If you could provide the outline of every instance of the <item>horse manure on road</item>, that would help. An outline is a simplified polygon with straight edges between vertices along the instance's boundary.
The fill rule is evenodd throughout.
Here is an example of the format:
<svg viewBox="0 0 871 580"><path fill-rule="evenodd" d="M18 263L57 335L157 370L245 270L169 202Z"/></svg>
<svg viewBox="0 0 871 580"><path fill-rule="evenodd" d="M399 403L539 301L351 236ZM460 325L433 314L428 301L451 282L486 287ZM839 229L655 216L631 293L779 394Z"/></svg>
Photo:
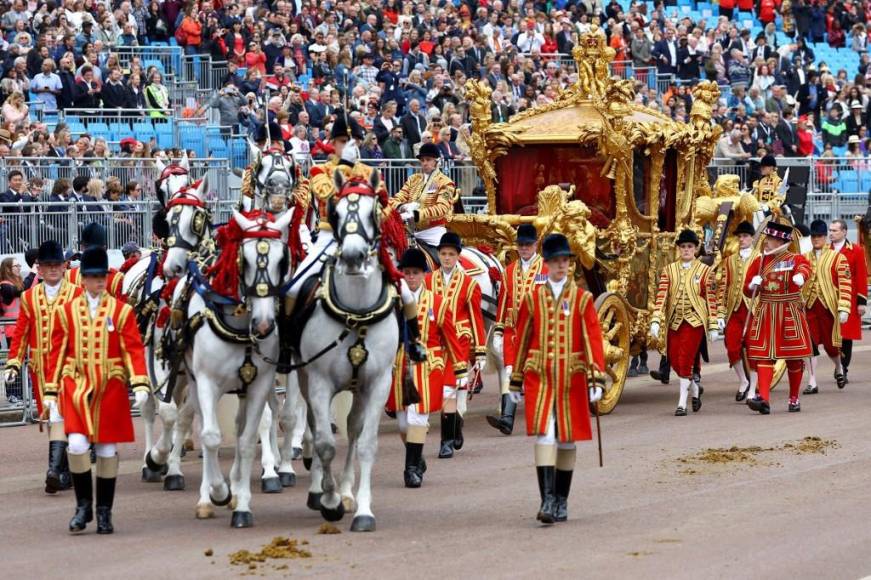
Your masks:
<svg viewBox="0 0 871 580"><path fill-rule="evenodd" d="M334 525L325 521L318 529L317 534L326 535L341 534L341 530L340 530Z"/></svg>
<svg viewBox="0 0 871 580"><path fill-rule="evenodd" d="M831 449L837 449L840 445L834 440L830 440L815 436L808 436L798 441L785 443L774 447L764 447L758 446L742 447L734 446L727 448L707 448L690 455L678 458L676 462L687 466L679 472L683 475L697 475L711 473L720 473L725 470L717 468L724 466L732 466L781 465L773 461L773 454L787 452L800 455L809 454L825 454Z"/></svg>
<svg viewBox="0 0 871 580"><path fill-rule="evenodd" d="M247 566L249 570L255 570L258 563L266 563L270 560L278 560L312 558L310 551L301 547L308 544L306 540L301 541L283 536L279 536L274 538L258 552L252 552L248 550L240 550L229 555L230 563L237 566ZM284 564L281 569L286 569L288 565Z"/></svg>

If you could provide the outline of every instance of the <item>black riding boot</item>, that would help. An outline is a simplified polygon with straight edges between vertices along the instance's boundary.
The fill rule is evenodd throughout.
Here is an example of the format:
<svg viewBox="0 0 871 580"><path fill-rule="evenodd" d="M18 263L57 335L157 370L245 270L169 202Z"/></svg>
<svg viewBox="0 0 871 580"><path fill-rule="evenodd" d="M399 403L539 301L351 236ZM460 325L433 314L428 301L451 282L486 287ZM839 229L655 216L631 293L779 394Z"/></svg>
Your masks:
<svg viewBox="0 0 871 580"><path fill-rule="evenodd" d="M64 470L63 460L66 454L67 442L54 440L49 442L49 454L48 469L46 473L45 488L45 492L49 494L54 494L63 489L63 484L61 477Z"/></svg>
<svg viewBox="0 0 871 580"><path fill-rule="evenodd" d="M404 479L405 487L410 488L417 488L421 487L423 474L421 469L421 465L423 445L422 443L406 443L406 449Z"/></svg>
<svg viewBox="0 0 871 580"><path fill-rule="evenodd" d="M509 394L503 394L501 398L501 417L487 416L486 418L489 424L500 431L503 435L511 435L513 431L514 422L517 404L512 401Z"/></svg>
<svg viewBox="0 0 871 580"><path fill-rule="evenodd" d="M850 364L852 356L852 352L853 340L844 339L846 340L842 340L841 353L841 357L844 380L842 381L845 385L849 382L848 378L848 368Z"/></svg>
<svg viewBox="0 0 871 580"><path fill-rule="evenodd" d="M556 470L555 481L555 494L556 498L555 519L559 523L567 520L567 500L570 490L573 471Z"/></svg>
<svg viewBox="0 0 871 580"><path fill-rule="evenodd" d="M106 478L96 477L96 498L97 534L112 534L114 530L111 519L111 511L113 507L116 483L116 478Z"/></svg>
<svg viewBox="0 0 871 580"><path fill-rule="evenodd" d="M441 440L438 458L452 458L454 454L454 442L456 430L456 418L457 412L453 413L442 413L441 418Z"/></svg>
<svg viewBox="0 0 871 580"><path fill-rule="evenodd" d="M61 469L60 476L61 490L66 490L71 489L73 485L70 470L68 456L66 450L68 446L67 442L62 442L64 445L64 453L61 462Z"/></svg>
<svg viewBox="0 0 871 580"><path fill-rule="evenodd" d="M69 524L69 531L76 532L82 531L86 528L86 524L93 520L93 483L91 469L83 473L72 473L72 478L76 499L76 512Z"/></svg>
<svg viewBox="0 0 871 580"><path fill-rule="evenodd" d="M454 439L454 450L461 450L464 443L464 439L462 430L464 425L464 420L461 414L458 411L455 416L456 416L456 423Z"/></svg>
<svg viewBox="0 0 871 580"><path fill-rule="evenodd" d="M555 466L536 466L540 494L542 502L540 509L537 515L537 520L547 524L553 524L556 520L556 498L554 493L555 483Z"/></svg>
<svg viewBox="0 0 871 580"><path fill-rule="evenodd" d="M417 316L405 319L408 339L407 350L407 354L411 360L418 363L426 361L426 349L420 341L420 333Z"/></svg>
<svg viewBox="0 0 871 580"><path fill-rule="evenodd" d="M660 360L659 368L658 370L650 371L650 376L656 380L658 380L664 384L668 384L670 381L670 364L667 357L662 356Z"/></svg>

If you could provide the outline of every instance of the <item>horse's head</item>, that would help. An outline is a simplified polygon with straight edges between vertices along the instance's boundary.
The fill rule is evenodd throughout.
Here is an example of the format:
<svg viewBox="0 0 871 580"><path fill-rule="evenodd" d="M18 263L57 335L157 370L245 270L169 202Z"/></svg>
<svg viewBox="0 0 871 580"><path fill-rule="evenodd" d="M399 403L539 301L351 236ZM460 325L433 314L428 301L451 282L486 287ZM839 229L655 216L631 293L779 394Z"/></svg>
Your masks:
<svg viewBox="0 0 871 580"><path fill-rule="evenodd" d="M208 189L208 180L205 175L202 180L195 182L192 187L186 186L174 191L166 203L167 217L169 228L169 236L166 241L168 247L167 254L163 267L164 276L168 279L180 276L186 268L190 252L196 248L209 234L211 215L205 204L205 193Z"/></svg>
<svg viewBox="0 0 871 580"><path fill-rule="evenodd" d="M337 254L340 267L346 275L366 275L368 271L367 266L376 252L380 234L381 208L377 192L380 178L378 171L373 171L369 180L355 179L346 180L340 171L335 171L334 178L337 194L331 201L329 211L329 220L335 233L339 246Z"/></svg>
<svg viewBox="0 0 871 580"><path fill-rule="evenodd" d="M275 150L264 152L257 148L252 166L254 171L254 184L256 188L256 196L263 200L260 204L255 204L255 208L277 213L287 209L287 201L293 193L294 179L296 169L292 157Z"/></svg>
<svg viewBox="0 0 871 580"><path fill-rule="evenodd" d="M190 182L190 167L188 158L185 152L178 163L173 162L168 164L158 157L155 161L156 167L160 173L157 183L157 189L162 195L162 199L169 200L178 191L188 186Z"/></svg>
<svg viewBox="0 0 871 580"><path fill-rule="evenodd" d="M243 233L239 254L242 293L248 310L251 314L250 329L251 334L259 339L265 338L272 333L276 325L276 316L280 289L287 276L289 268L289 249L286 242L288 231L292 218L292 212L288 212L272 223L264 218L252 219L247 218L240 213L234 212L233 217Z"/></svg>

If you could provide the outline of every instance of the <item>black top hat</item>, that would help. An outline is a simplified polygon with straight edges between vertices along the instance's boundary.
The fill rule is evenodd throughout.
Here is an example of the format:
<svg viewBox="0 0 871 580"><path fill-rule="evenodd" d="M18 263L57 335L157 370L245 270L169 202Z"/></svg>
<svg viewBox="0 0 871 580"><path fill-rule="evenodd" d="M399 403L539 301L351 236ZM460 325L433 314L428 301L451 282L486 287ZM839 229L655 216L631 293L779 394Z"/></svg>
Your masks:
<svg viewBox="0 0 871 580"><path fill-rule="evenodd" d="M771 155L765 155L760 162L760 167L777 167L777 163L775 157Z"/></svg>
<svg viewBox="0 0 871 580"><path fill-rule="evenodd" d="M828 235L828 227L826 222L818 219L811 222L810 227L810 236L823 236Z"/></svg>
<svg viewBox="0 0 871 580"><path fill-rule="evenodd" d="M80 271L81 275L94 275L96 276L108 274L108 256L106 250L101 247L90 247L82 253L80 263Z"/></svg>
<svg viewBox="0 0 871 580"><path fill-rule="evenodd" d="M536 243L538 238L537 230L535 228L532 224L521 224L517 230L516 242L520 245L527 245Z"/></svg>
<svg viewBox="0 0 871 580"><path fill-rule="evenodd" d="M424 157L428 157L436 159L440 158L440 154L438 149L435 144L429 143L422 144L416 157L420 159Z"/></svg>
<svg viewBox="0 0 871 580"><path fill-rule="evenodd" d="M562 234L554 233L546 236L542 243L542 254L545 261L560 257L574 257L566 237Z"/></svg>
<svg viewBox="0 0 871 580"><path fill-rule="evenodd" d="M39 264L61 264L65 262L63 248L60 243L54 240L47 240L39 246L37 260Z"/></svg>
<svg viewBox="0 0 871 580"><path fill-rule="evenodd" d="M756 35L755 42L757 42L760 40L766 40L766 37L764 32L760 32L757 36Z"/></svg>
<svg viewBox="0 0 871 580"><path fill-rule="evenodd" d="M462 242L460 236L453 232L447 231L441 238L437 248L440 249L443 247L451 247L455 248L458 252L462 252Z"/></svg>
<svg viewBox="0 0 871 580"><path fill-rule="evenodd" d="M364 131L357 122L346 114L337 115L333 123L330 135L331 140L344 137L347 138L353 138L361 140L365 137Z"/></svg>
<svg viewBox="0 0 871 580"><path fill-rule="evenodd" d="M80 245L83 249L95 246L105 248L107 245L107 237L105 227L98 223L93 222L88 224L83 228L80 240Z"/></svg>
<svg viewBox="0 0 871 580"><path fill-rule="evenodd" d="M746 221L741 221L743 222L739 223L734 232L734 235L747 234L752 236L755 235L755 230L752 225L752 224Z"/></svg>
<svg viewBox="0 0 871 580"><path fill-rule="evenodd" d="M793 226L786 224L782 224L771 220L765 227L764 234L767 236L779 239L787 242L793 240Z"/></svg>
<svg viewBox="0 0 871 580"><path fill-rule="evenodd" d="M801 237L809 236L811 235L811 231L809 227L803 224L798 224L794 227L799 233Z"/></svg>
<svg viewBox="0 0 871 580"><path fill-rule="evenodd" d="M25 253L24 258L29 268L32 268L36 262L38 258L39 252L38 248L29 248Z"/></svg>
<svg viewBox="0 0 871 580"><path fill-rule="evenodd" d="M688 229L683 229L680 233L676 241L676 245L679 246L686 243L690 243L696 246L700 246L700 241L696 233L692 230Z"/></svg>
<svg viewBox="0 0 871 580"><path fill-rule="evenodd" d="M410 268L415 268L423 271L427 271L427 261L424 252L417 248L408 248L403 254L399 263L399 269Z"/></svg>
<svg viewBox="0 0 871 580"><path fill-rule="evenodd" d="M269 141L274 142L279 141L283 141L282 131L279 125L274 122L270 122L263 125L258 128L255 141L259 143Z"/></svg>

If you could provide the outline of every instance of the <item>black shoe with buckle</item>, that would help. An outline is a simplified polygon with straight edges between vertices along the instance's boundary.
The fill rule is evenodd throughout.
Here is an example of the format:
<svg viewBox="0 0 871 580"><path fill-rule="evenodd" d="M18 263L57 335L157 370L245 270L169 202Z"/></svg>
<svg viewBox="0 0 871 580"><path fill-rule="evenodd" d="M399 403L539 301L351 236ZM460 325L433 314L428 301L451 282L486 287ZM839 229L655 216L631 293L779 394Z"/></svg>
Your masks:
<svg viewBox="0 0 871 580"><path fill-rule="evenodd" d="M818 386L816 385L808 385L802 392L806 395L818 394Z"/></svg>
<svg viewBox="0 0 871 580"><path fill-rule="evenodd" d="M678 406L674 414L676 416L687 416L687 411L686 407Z"/></svg>
<svg viewBox="0 0 871 580"><path fill-rule="evenodd" d="M750 409L764 415L770 414L770 407L769 403L760 397L756 397L748 400L747 404Z"/></svg>
<svg viewBox="0 0 871 580"><path fill-rule="evenodd" d="M749 384L746 389L742 390L739 389L736 393L735 398L736 402L740 402L744 401L747 397L747 396L749 389Z"/></svg>
<svg viewBox="0 0 871 580"><path fill-rule="evenodd" d="M844 389L847 383L847 379L845 374L834 372L834 378L839 389Z"/></svg>
<svg viewBox="0 0 871 580"><path fill-rule="evenodd" d="M792 413L801 411L801 408L800 403L798 399L794 399L796 400L791 400L788 405L788 412Z"/></svg>

